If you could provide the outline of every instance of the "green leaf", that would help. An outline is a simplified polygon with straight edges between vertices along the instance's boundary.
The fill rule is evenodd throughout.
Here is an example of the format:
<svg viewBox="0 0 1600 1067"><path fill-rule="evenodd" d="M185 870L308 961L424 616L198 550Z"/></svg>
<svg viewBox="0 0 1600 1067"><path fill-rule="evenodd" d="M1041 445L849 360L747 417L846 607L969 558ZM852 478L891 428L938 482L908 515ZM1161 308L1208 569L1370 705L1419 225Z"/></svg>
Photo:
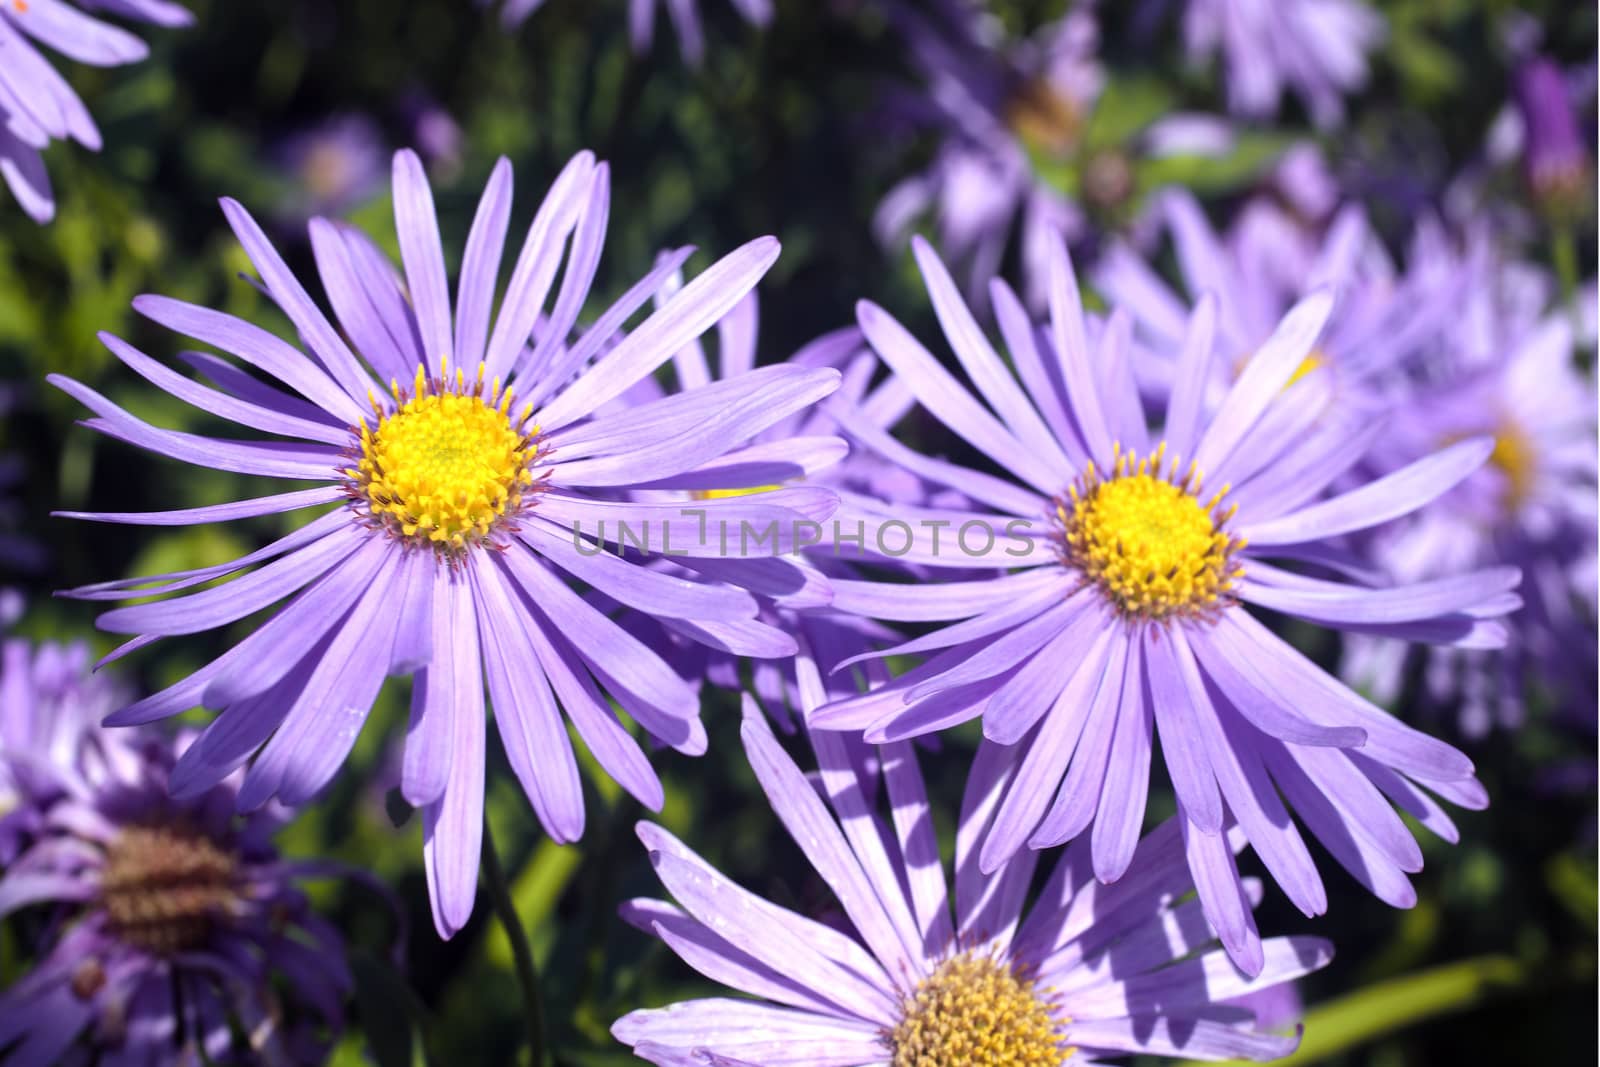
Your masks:
<svg viewBox="0 0 1600 1067"><path fill-rule="evenodd" d="M1171 185L1187 186L1198 196L1217 195L1236 191L1257 179L1291 145L1291 138L1283 134L1246 132L1239 135L1234 151L1223 157L1178 155L1142 160L1135 167L1138 187L1146 192Z"/></svg>
<svg viewBox="0 0 1600 1067"><path fill-rule="evenodd" d="M1589 931L1594 932L1597 927L1597 910L1600 906L1600 899L1597 895L1596 866L1593 856L1586 859L1569 854L1552 857L1545 869L1547 883L1551 891Z"/></svg>
<svg viewBox="0 0 1600 1067"><path fill-rule="evenodd" d="M1297 1052L1274 1063L1282 1067L1316 1063L1391 1032L1436 1016L1465 1009L1495 994L1523 984L1527 979L1527 969L1518 961L1502 956L1484 956L1420 972L1370 986L1312 1009L1304 1019L1304 1037ZM1229 1061L1228 1067L1244 1067L1246 1061Z"/></svg>
<svg viewBox="0 0 1600 1067"><path fill-rule="evenodd" d="M1090 153L1098 149L1122 147L1157 120L1177 110L1175 98L1169 87L1158 80L1146 77L1122 77L1108 82L1095 105L1085 136L1085 146Z"/></svg>

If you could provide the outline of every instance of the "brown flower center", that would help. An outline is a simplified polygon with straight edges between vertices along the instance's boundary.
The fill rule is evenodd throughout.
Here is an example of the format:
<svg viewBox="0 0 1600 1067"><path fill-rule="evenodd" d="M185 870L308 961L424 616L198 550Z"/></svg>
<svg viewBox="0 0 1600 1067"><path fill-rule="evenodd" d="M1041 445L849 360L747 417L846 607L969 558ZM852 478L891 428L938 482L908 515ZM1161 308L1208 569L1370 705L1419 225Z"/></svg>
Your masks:
<svg viewBox="0 0 1600 1067"><path fill-rule="evenodd" d="M205 836L187 828L150 826L125 828L108 848L100 895L111 932L123 941L157 955L169 955L203 945L216 919L239 899L235 857Z"/></svg>

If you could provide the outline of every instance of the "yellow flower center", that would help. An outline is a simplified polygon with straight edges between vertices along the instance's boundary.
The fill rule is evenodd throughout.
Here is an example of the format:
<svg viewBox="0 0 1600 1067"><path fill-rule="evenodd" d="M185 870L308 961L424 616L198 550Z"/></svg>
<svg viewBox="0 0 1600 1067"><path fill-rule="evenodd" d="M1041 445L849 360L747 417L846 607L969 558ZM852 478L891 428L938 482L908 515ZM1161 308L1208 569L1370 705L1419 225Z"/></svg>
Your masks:
<svg viewBox="0 0 1600 1067"><path fill-rule="evenodd" d="M1224 529L1237 506L1221 509L1227 485L1201 504L1201 475L1192 463L1180 481L1175 459L1163 474L1164 443L1145 460L1117 450L1112 477L1102 480L1093 463L1057 507L1064 561L1081 571L1125 617L1159 621L1175 616L1202 616L1214 611L1243 572L1232 557L1245 543Z"/></svg>
<svg viewBox="0 0 1600 1067"><path fill-rule="evenodd" d="M345 192L355 174L351 159L343 147L330 141L314 144L301 165L301 178L313 196L320 200L330 200Z"/></svg>
<svg viewBox="0 0 1600 1067"><path fill-rule="evenodd" d="M484 542L506 516L514 515L522 506L535 480L530 468L537 451L537 427L526 426L533 407L526 404L518 417L512 418L513 391L501 390L498 379L486 390L481 366L476 380L470 383L458 368L452 382L447 368L440 378L428 379L420 366L409 395L396 384L392 388L397 407L385 414L374 401L377 427L360 426L360 464L344 472L374 519L408 542L454 553Z"/></svg>
<svg viewBox="0 0 1600 1067"><path fill-rule="evenodd" d="M1084 129L1084 115L1076 104L1056 91L1047 79L1038 78L1023 83L1013 93L1005 105L1005 123L1025 145L1055 157L1067 156L1076 146Z"/></svg>
<svg viewBox="0 0 1600 1067"><path fill-rule="evenodd" d="M207 837L186 828L166 826L126 827L108 847L101 882L101 901L111 933L123 941L156 955L167 955L200 947L208 936L214 921L240 899L234 857Z"/></svg>
<svg viewBox="0 0 1600 1067"><path fill-rule="evenodd" d="M1019 976L1013 967L989 956L970 952L950 958L920 984L915 993L904 1002L901 1021L889 1035L892 1067L1056 1067L1072 1054L1061 1031L1062 1022L1039 993L1033 980Z"/></svg>
<svg viewBox="0 0 1600 1067"><path fill-rule="evenodd" d="M1532 488L1535 472L1535 453L1522 429L1512 423L1504 423L1494 438L1494 447L1489 458L1489 464L1502 474L1506 482L1506 502L1508 507L1517 508L1528 498Z"/></svg>

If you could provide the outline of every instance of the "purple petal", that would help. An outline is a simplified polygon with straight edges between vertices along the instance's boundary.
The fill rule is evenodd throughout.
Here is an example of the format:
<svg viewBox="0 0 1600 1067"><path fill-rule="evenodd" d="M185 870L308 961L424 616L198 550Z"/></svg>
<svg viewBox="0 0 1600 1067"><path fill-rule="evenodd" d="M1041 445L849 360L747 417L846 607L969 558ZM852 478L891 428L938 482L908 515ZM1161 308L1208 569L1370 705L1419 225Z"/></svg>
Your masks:
<svg viewBox="0 0 1600 1067"><path fill-rule="evenodd" d="M494 289L498 284L501 255L506 249L506 231L510 226L510 202L512 198L510 161L503 155L496 162L483 189L467 240L467 248L461 255L461 275L456 292L456 362L463 368L473 368L483 361L483 346L490 335L490 317L494 308Z"/></svg>
<svg viewBox="0 0 1600 1067"><path fill-rule="evenodd" d="M658 366L690 339L698 336L730 310L757 283L776 259L780 248L774 237L755 239L719 261L685 286L666 306L656 311L568 388L546 406L540 416L541 425L549 432L594 412Z"/></svg>
<svg viewBox="0 0 1600 1067"><path fill-rule="evenodd" d="M1241 527L1240 534L1254 547L1327 539L1341 533L1368 528L1414 511L1442 495L1480 467L1493 449L1493 440L1478 438L1460 442L1345 494L1316 503L1292 513Z"/></svg>
<svg viewBox="0 0 1600 1067"><path fill-rule="evenodd" d="M509 762L548 835L560 845L580 839L585 820L581 782L573 749L549 684L527 635L529 619L519 611L507 577L482 553L473 554L468 570L496 726Z"/></svg>

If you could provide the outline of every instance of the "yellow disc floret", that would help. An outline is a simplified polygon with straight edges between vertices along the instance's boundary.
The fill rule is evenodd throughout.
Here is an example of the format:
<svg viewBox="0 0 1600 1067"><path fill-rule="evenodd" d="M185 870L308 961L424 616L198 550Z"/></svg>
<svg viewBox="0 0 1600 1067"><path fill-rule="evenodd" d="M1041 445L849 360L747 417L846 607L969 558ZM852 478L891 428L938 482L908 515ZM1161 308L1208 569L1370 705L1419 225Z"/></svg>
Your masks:
<svg viewBox="0 0 1600 1067"><path fill-rule="evenodd" d="M470 381L457 369L453 382L447 372L431 380L419 366L411 392L392 386L396 406L385 413L374 401L377 427L361 426L359 465L345 471L373 517L402 539L444 551L459 551L484 542L504 519L520 510L535 480L530 467L536 452L537 427L527 428L531 404L514 418L512 390L501 390L498 379L486 390L481 365L476 381Z"/></svg>
<svg viewBox="0 0 1600 1067"><path fill-rule="evenodd" d="M1013 966L982 953L970 952L952 957L937 968L903 1004L901 1021L888 1036L893 1067L1057 1067L1072 1054L1060 1029L1065 1020L1058 1018L1047 1000L1041 997L1034 980L1018 974Z"/></svg>
<svg viewBox="0 0 1600 1067"><path fill-rule="evenodd" d="M1224 530L1235 508L1222 509L1226 485L1203 505L1200 498L1200 475L1193 463L1180 481L1175 460L1163 475L1164 443L1153 455L1142 460L1118 450L1111 477L1102 480L1092 463L1078 485L1070 487L1068 498L1057 500L1064 561L1078 570L1126 617L1160 621L1176 615L1205 615L1215 610L1242 573L1232 558L1244 543Z"/></svg>
<svg viewBox="0 0 1600 1067"><path fill-rule="evenodd" d="M1522 428L1508 421L1503 423L1494 438L1494 447L1489 458L1489 465L1503 476L1506 485L1505 504L1512 509L1518 508L1527 500L1534 483L1536 463L1535 452Z"/></svg>

